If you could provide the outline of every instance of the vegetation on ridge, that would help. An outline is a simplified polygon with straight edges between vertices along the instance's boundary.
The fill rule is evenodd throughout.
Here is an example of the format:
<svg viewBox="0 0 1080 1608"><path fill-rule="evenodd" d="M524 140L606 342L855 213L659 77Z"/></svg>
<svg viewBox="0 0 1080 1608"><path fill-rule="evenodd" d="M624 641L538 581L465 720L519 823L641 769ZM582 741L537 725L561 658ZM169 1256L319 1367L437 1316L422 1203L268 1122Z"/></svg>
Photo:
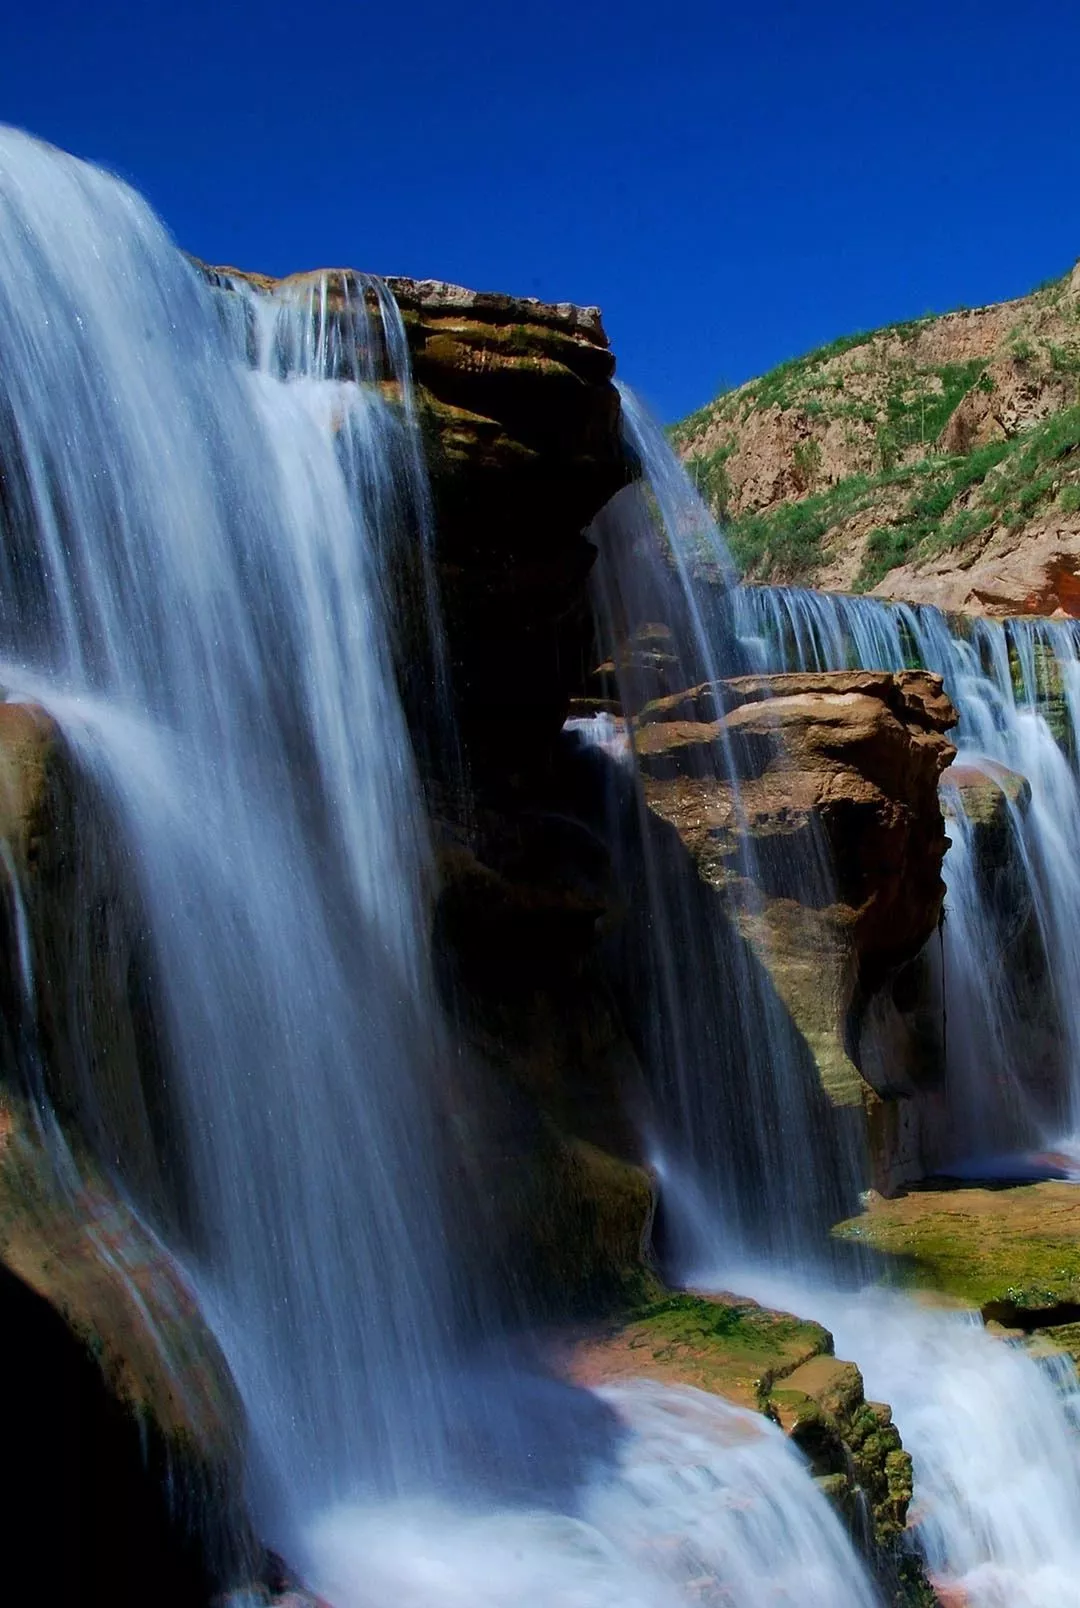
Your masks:
<svg viewBox="0 0 1080 1608"><path fill-rule="evenodd" d="M722 395L671 429L671 438L715 513L725 521L731 551L744 576L755 581L824 584L870 590L899 564L919 564L953 551L963 563L998 533L1011 537L1047 514L1074 521L1080 513L1080 269L1017 301L921 319L839 339Z"/></svg>

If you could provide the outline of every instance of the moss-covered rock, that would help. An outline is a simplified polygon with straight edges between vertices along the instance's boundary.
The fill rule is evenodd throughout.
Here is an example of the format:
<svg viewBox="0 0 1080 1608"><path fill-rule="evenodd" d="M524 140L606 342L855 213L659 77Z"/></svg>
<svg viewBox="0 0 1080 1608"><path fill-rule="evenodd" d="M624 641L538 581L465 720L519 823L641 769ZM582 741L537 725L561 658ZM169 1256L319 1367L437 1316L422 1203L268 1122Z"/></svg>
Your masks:
<svg viewBox="0 0 1080 1608"><path fill-rule="evenodd" d="M566 1365L578 1382L594 1384L641 1377L708 1390L767 1415L783 1429L808 1459L816 1479L859 1539L869 1546L873 1562L891 1582L902 1562L904 1533L911 1492L911 1463L886 1405L866 1401L859 1368L834 1357L832 1336L820 1325L733 1295L700 1295L686 1292L666 1295L634 1311L628 1317L573 1344ZM919 1568L904 1561L903 1570L920 1580ZM916 1603L916 1595L897 1599Z"/></svg>
<svg viewBox="0 0 1080 1608"><path fill-rule="evenodd" d="M814 1357L831 1351L831 1337L821 1325L732 1296L704 1297L687 1293L665 1294L577 1347L574 1365L577 1376L590 1382L642 1376L712 1391L747 1407L764 1410L772 1384Z"/></svg>
<svg viewBox="0 0 1080 1608"><path fill-rule="evenodd" d="M980 1309L986 1317L1027 1329L1044 1326L1051 1314L1066 1315L1073 1306L1080 1312L1080 1193L1069 1183L1043 1182L1006 1188L926 1188L889 1200L872 1195L866 1212L836 1226L838 1236L861 1241L895 1259L896 1275L919 1288L938 1292Z"/></svg>

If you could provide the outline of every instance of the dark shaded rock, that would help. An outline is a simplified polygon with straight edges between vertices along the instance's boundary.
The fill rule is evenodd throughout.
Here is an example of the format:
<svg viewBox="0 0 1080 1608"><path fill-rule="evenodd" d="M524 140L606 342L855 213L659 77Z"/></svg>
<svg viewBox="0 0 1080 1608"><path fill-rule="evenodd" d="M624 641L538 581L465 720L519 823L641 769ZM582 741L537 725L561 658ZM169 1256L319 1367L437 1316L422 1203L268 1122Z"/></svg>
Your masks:
<svg viewBox="0 0 1080 1608"><path fill-rule="evenodd" d="M180 1271L95 1159L88 1135L131 1162L130 1175L148 1202L163 1200L164 1119L137 985L140 923L125 898L123 874L109 853L91 787L79 783L56 727L44 711L30 704L0 704L0 837L7 848L0 883L0 1028L3 1074L0 1083L0 1323L12 1401L5 1444L10 1464L27 1472L14 1495L18 1515L5 1551L5 1581L26 1570L27 1598L140 1605L149 1597L189 1608L244 1564L249 1540L240 1492L243 1417L228 1371ZM49 1570L55 1570L56 1594L41 1589Z"/></svg>
<svg viewBox="0 0 1080 1608"><path fill-rule="evenodd" d="M570 693L580 683L593 632L584 585L596 553L583 533L601 507L633 475L620 442L620 401L612 380L614 363L598 310L474 291L436 281L389 278L385 282L399 307L407 338L431 482L436 532L436 563L450 654L456 719L476 785L501 787L519 773L543 769L566 715ZM242 277L257 291L301 290L324 275L297 275L281 282L228 269L203 269L220 286ZM326 277L326 308L332 317L355 291L356 275L337 269Z"/></svg>

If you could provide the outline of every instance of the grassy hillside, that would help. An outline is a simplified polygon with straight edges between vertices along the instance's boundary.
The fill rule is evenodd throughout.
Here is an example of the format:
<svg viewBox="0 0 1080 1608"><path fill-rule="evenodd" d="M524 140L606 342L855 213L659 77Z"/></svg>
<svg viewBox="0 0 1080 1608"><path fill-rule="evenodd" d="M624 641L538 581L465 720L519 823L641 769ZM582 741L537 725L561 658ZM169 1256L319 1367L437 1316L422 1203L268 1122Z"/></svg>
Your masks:
<svg viewBox="0 0 1080 1608"><path fill-rule="evenodd" d="M715 512L725 520L732 551L748 579L810 583L868 591L899 565L918 567L948 554L957 565L971 562L991 539L1021 541L1027 528L1050 513L1080 531L1080 267L1022 299L847 336L722 395L672 429L672 437Z"/></svg>

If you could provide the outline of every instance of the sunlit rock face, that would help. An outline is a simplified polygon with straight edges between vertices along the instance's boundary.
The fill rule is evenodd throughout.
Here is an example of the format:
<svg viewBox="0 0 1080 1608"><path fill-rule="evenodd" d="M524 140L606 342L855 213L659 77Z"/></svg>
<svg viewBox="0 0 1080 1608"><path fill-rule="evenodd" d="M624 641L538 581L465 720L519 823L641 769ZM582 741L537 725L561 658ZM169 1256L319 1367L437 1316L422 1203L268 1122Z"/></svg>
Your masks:
<svg viewBox="0 0 1080 1608"><path fill-rule="evenodd" d="M477 783L503 789L516 774L542 772L566 715L568 695L579 679L592 635L585 583L596 554L583 531L631 473L620 438L620 402L612 380L615 365L598 309L471 290L437 281L389 277L384 281L398 305L407 341L431 487L436 566L452 674L455 720ZM329 317L348 304L348 274L297 275L280 282L227 269L207 269L214 283L242 280L257 290L301 292L317 280Z"/></svg>
<svg viewBox="0 0 1080 1608"><path fill-rule="evenodd" d="M847 1051L849 1013L860 998L871 994L891 971L914 957L935 929L944 890L940 871L947 843L936 789L939 776L955 752L945 734L957 719L937 677L922 673L839 672L737 677L646 704L632 730L649 809L676 828L706 880L725 894L817 1058L823 1081L836 1101L857 1104L866 1092ZM730 755L730 776L716 756Z"/></svg>

